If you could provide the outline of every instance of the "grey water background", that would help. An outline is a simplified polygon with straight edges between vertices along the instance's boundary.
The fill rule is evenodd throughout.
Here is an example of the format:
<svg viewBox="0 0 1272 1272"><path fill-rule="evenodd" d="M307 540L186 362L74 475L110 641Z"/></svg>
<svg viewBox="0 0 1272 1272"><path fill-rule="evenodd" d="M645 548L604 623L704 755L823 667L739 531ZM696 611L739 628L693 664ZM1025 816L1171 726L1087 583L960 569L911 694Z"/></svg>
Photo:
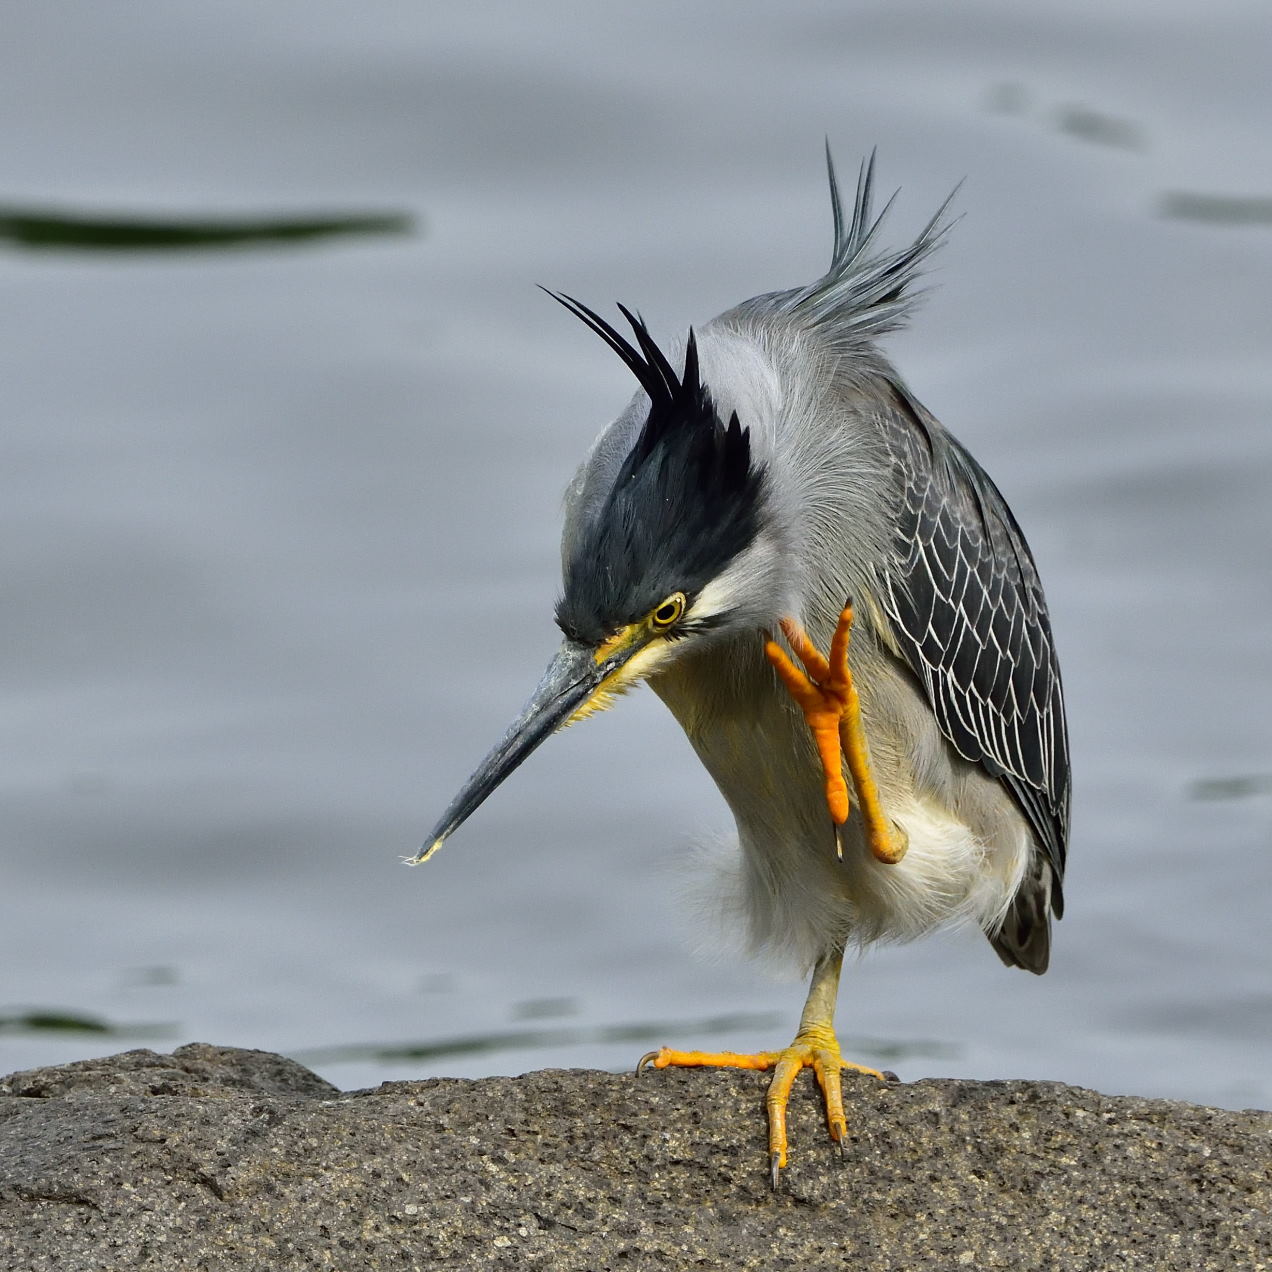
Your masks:
<svg viewBox="0 0 1272 1272"><path fill-rule="evenodd" d="M728 834L728 812L648 690L551 741L427 867L399 865L527 694L552 649L559 495L586 446L632 389L618 361L533 285L638 307L664 336L757 292L811 280L828 260L831 233L820 146L829 134L845 176L877 144L883 188L901 187L891 239L914 233L959 178L961 220L933 269L934 290L914 327L888 346L916 392L995 474L1029 533L1046 580L1067 681L1076 779L1068 910L1046 978L1006 971L974 931L873 952L847 970L839 1014L846 1052L902 1074L1033 1077L1238 1106L1271 1104L1272 682L1272 340L1272 10L1264 3L778 3L615 6L69 2L4 6L0 62L0 554L0 869L0 1070L197 1039L289 1052L345 1087L419 1075L509 1073L546 1065L623 1067L659 1043L748 1049L789 1039L804 987L735 954L703 958L704 922L679 900L694 842Z"/></svg>

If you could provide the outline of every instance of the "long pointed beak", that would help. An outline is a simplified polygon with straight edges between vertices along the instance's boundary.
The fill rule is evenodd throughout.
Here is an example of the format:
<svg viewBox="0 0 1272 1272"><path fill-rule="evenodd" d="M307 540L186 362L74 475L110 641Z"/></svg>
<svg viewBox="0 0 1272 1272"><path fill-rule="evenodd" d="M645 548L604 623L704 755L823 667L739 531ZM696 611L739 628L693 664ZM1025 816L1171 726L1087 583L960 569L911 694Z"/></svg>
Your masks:
<svg viewBox="0 0 1272 1272"><path fill-rule="evenodd" d="M417 864L430 858L446 840L543 741L589 703L607 677L613 674L636 650L631 646L598 662L592 649L566 641L558 651L522 712L454 798L423 847L408 864Z"/></svg>

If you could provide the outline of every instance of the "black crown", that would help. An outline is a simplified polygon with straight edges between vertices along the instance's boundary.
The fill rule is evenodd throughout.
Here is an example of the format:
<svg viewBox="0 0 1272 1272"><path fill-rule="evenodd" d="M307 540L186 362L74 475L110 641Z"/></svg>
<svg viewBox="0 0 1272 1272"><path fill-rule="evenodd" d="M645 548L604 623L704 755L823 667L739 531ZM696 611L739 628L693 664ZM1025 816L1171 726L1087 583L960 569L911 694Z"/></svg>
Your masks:
<svg viewBox="0 0 1272 1272"><path fill-rule="evenodd" d="M710 391L701 381L696 336L689 331L683 373L679 376L653 340L644 321L619 305L636 338L635 347L595 312L570 297L549 293L599 335L632 371L651 401L648 417L609 490L581 527L565 561L563 596L557 607L557 622L569 638L595 644L623 626L642 618L670 593L680 591L691 597L752 543L758 531L763 490L763 468L753 463L749 435L734 412L726 424L721 420Z"/></svg>

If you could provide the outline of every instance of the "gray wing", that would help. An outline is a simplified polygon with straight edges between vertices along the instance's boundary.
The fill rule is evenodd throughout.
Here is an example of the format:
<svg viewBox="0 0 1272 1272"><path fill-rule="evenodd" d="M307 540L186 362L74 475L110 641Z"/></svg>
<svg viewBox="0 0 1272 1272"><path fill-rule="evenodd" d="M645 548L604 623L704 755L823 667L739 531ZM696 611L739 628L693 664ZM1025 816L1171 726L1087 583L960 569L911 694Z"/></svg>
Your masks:
<svg viewBox="0 0 1272 1272"><path fill-rule="evenodd" d="M903 656L923 686L943 734L963 758L979 764L1014 795L1049 863L1053 877L1051 905L1058 918L1064 909L1061 886L1068 841L1070 773L1062 687L1044 594L1028 544L1000 492L970 454L903 390L897 389L898 412L887 420L888 440L898 466L902 504L896 545L899 568L887 578L882 598Z"/></svg>

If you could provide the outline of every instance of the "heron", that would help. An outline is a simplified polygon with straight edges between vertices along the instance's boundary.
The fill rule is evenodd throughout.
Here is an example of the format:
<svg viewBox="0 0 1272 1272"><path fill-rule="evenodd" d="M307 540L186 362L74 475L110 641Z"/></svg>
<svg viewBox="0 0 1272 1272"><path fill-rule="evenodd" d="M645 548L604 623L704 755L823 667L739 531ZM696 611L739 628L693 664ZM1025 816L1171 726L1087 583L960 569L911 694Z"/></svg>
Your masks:
<svg viewBox="0 0 1272 1272"><path fill-rule="evenodd" d="M592 445L567 490L562 538L562 589L554 613L563 641L522 712L453 800L413 862L425 861L546 737L645 681L671 711L732 812L738 835L733 862L737 917L752 948L792 956L810 973L809 991L792 1045L755 1054L657 1049L638 1067L719 1066L772 1071L767 1096L769 1173L775 1188L788 1161L787 1105L796 1075L810 1067L820 1085L830 1138L844 1152L848 1133L841 1078L844 1069L884 1074L843 1059L833 1023L844 953L881 941L906 941L952 924L978 924L1005 965L1043 974L1049 965L1051 917L1062 917L1071 785L1062 683L1040 576L1024 534L996 485L969 452L919 401L878 345L912 315L926 261L949 235L952 194L907 247L882 246L879 231L896 195L874 216L875 153L861 163L851 215L845 216L829 146L826 153L834 231L831 266L811 285L755 296L662 348L638 313L617 305L629 335L572 296L548 292L610 347L636 379L634 397Z"/></svg>

